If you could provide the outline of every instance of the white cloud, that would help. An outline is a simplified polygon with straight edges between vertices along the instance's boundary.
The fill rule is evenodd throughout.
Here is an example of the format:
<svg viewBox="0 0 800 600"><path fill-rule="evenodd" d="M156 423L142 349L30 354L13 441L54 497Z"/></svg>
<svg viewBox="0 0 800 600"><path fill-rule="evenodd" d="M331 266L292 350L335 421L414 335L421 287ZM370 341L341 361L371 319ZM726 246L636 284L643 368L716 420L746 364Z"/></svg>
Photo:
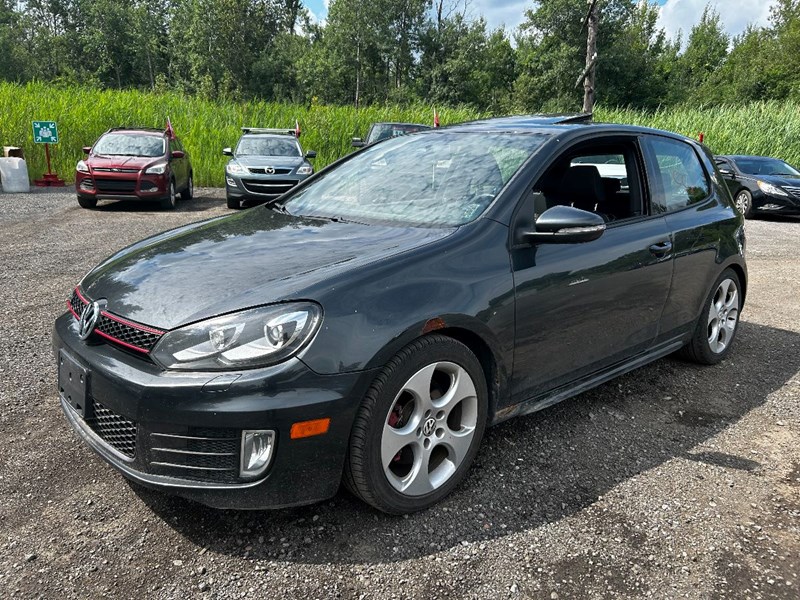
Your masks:
<svg viewBox="0 0 800 600"><path fill-rule="evenodd" d="M768 25L769 11L773 1L755 0L729 0L717 2L709 2L709 0L666 0L660 10L659 26L664 28L668 37L673 38L681 31L684 45L693 26L698 23L707 4L711 5L720 15L722 24L726 32L733 36L742 33L750 23L759 27Z"/></svg>
<svg viewBox="0 0 800 600"><path fill-rule="evenodd" d="M486 19L489 30L493 30L499 27L505 26L507 32L512 33L525 19L525 11L533 7L533 2L530 0L473 0L469 5L469 14L475 17L482 15Z"/></svg>

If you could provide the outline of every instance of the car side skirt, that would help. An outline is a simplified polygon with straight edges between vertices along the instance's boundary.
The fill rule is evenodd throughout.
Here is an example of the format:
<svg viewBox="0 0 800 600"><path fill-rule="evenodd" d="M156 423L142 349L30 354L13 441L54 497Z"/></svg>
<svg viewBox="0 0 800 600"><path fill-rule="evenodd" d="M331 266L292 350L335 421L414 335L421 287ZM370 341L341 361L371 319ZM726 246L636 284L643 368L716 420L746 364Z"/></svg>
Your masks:
<svg viewBox="0 0 800 600"><path fill-rule="evenodd" d="M496 412L491 424L494 425L514 417L533 413L573 397L629 372L666 356L680 349L688 341L689 335L682 335L661 343L644 353L638 355L624 362L615 364L601 371L596 372L569 384L516 404L504 408Z"/></svg>

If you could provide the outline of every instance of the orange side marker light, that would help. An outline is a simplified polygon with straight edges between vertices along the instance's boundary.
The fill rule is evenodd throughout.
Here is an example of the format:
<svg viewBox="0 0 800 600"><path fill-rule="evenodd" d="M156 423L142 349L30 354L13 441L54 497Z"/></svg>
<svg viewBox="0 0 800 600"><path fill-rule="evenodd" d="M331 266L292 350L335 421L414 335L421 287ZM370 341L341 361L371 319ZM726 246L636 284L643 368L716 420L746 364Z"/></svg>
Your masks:
<svg viewBox="0 0 800 600"><path fill-rule="evenodd" d="M310 437L327 433L330 423L330 418L324 418L294 423L290 431L290 439L296 439Z"/></svg>

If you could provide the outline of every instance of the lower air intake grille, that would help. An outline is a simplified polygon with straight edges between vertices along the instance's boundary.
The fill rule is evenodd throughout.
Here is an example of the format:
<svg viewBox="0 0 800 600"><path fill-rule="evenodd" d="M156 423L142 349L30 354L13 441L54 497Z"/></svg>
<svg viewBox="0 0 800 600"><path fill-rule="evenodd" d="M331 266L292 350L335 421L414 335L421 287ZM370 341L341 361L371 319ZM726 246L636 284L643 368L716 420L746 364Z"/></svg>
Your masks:
<svg viewBox="0 0 800 600"><path fill-rule="evenodd" d="M123 418L96 401L93 404L93 418L87 419L87 423L104 442L122 454L132 459L135 455L137 429L136 424Z"/></svg>
<svg viewBox="0 0 800 600"><path fill-rule="evenodd" d="M183 479L215 483L239 483L239 461L241 434L240 430L230 429L187 428L186 433L151 433L149 441L149 473L165 475Z"/></svg>

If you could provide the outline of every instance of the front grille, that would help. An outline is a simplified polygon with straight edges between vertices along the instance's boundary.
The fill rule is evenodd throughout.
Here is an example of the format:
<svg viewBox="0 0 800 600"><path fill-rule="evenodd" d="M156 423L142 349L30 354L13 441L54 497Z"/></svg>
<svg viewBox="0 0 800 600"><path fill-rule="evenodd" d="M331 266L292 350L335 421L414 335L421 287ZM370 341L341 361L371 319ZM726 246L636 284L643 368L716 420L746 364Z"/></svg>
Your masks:
<svg viewBox="0 0 800 600"><path fill-rule="evenodd" d="M800 187L792 186L782 186L784 190L785 190L792 195L797 198L800 198Z"/></svg>
<svg viewBox="0 0 800 600"><path fill-rule="evenodd" d="M242 182L245 189L249 193L274 196L280 195L286 192L299 183L295 180L263 180L243 179Z"/></svg>
<svg viewBox="0 0 800 600"><path fill-rule="evenodd" d="M292 169L290 168L274 168L269 174L282 175L289 174ZM250 173L255 174L268 174L266 169L267 168L249 168Z"/></svg>
<svg viewBox="0 0 800 600"><path fill-rule="evenodd" d="M96 172L105 172L126 173L138 173L140 169L132 168L94 168L93 171Z"/></svg>
<svg viewBox="0 0 800 600"><path fill-rule="evenodd" d="M135 191L136 187L136 180L118 179L113 179L95 178L96 186L99 192L115 193L131 193Z"/></svg>
<svg viewBox="0 0 800 600"><path fill-rule="evenodd" d="M190 428L177 433L151 432L149 438L148 473L170 476L188 480L218 483L239 483L239 463L241 432L235 429Z"/></svg>
<svg viewBox="0 0 800 600"><path fill-rule="evenodd" d="M95 400L93 404L92 417L87 420L87 425L107 444L132 460L135 456L137 428L135 423L118 415Z"/></svg>
<svg viewBox="0 0 800 600"><path fill-rule="evenodd" d="M149 353L165 332L124 319L107 311L103 311L96 325L94 332L104 338L125 348L143 353ZM89 303L87 299L81 296L76 287L68 303L71 311L76 319L80 319L84 309Z"/></svg>

